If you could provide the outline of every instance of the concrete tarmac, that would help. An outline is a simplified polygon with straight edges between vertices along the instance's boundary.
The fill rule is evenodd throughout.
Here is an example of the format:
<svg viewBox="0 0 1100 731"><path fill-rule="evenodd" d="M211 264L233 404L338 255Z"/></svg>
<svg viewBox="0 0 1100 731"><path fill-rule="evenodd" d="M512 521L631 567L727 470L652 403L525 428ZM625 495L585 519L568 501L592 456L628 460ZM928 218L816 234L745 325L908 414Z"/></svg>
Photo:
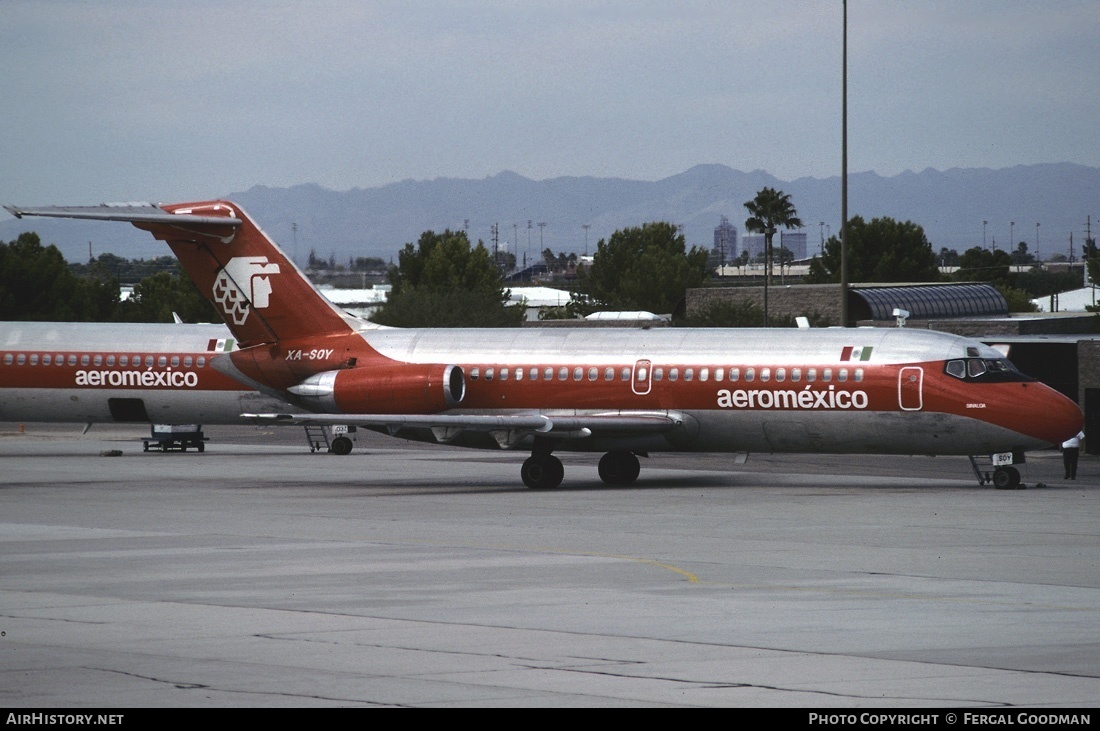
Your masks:
<svg viewBox="0 0 1100 731"><path fill-rule="evenodd" d="M821 708L1096 707L1100 686L1100 459L1084 456L1076 482L1064 481L1057 451L1031 456L1024 475L1027 490L999 491L978 485L965 458L754 456L743 466L722 455L653 455L634 488L606 488L596 476L597 455L561 455L567 472L561 490L530 492L519 481L520 453L477 452L413 445L369 434L348 457L309 453L301 429L210 428L206 453L142 453L140 429L28 425L0 425L0 704L10 708L492 706L771 706Z"/></svg>

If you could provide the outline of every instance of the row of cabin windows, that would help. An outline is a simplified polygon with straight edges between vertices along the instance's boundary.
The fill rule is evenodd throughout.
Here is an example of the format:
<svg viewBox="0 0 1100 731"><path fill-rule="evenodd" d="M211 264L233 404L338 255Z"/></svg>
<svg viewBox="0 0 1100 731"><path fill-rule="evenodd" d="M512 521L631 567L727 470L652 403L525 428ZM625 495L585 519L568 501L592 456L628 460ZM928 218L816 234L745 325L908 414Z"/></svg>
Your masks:
<svg viewBox="0 0 1100 731"><path fill-rule="evenodd" d="M83 366L106 367L127 367L138 368L143 366L149 368L156 366L161 368L170 367L205 367L207 360L205 356L194 357L190 355L181 356L177 355L172 356L96 354L77 354L27 353L14 354L9 352L4 355L4 365L27 365L36 366L40 364L44 366L55 365Z"/></svg>
<svg viewBox="0 0 1100 731"><path fill-rule="evenodd" d="M674 367L666 368L659 366L652 369L652 378L656 381L662 380L691 382L697 379L701 382L713 381L751 381L801 382L812 383L817 381L832 382L835 377L838 382L847 382L850 376L856 383L864 381L864 369L857 368L850 372L848 368L834 368L770 367L744 367L717 368ZM617 378L624 382L630 381L632 370L637 381L645 383L651 376L646 367L633 368L629 366L600 368L594 367L567 366L553 367L475 367L469 369L470 380L533 381L548 381L556 380L591 381L603 380L610 382Z"/></svg>

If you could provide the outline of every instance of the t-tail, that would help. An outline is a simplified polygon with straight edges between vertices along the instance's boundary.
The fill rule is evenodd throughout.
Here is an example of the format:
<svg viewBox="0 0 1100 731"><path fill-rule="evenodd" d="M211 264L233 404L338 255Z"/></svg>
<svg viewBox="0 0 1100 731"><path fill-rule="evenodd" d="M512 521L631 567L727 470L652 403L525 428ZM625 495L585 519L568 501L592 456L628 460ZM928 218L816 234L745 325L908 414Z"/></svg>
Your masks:
<svg viewBox="0 0 1100 731"><path fill-rule="evenodd" d="M364 324L338 309L315 289L304 274L240 208L228 201L212 201L158 205L128 204L85 207L7 208L15 217L38 216L114 221L126 221L167 243L201 292L221 314L242 349L234 353L233 362L242 374L259 386L283 390L320 371L350 366L376 356L357 334ZM293 354L304 351L324 354L308 360L295 360Z"/></svg>
<svg viewBox="0 0 1100 731"><path fill-rule="evenodd" d="M350 318L321 296L298 268L244 212L231 202L216 200L155 206L151 204L104 205L91 207L6 208L15 216L41 216L130 222L168 244L201 292L221 314L242 347L298 339L307 336L347 333L353 330Z"/></svg>

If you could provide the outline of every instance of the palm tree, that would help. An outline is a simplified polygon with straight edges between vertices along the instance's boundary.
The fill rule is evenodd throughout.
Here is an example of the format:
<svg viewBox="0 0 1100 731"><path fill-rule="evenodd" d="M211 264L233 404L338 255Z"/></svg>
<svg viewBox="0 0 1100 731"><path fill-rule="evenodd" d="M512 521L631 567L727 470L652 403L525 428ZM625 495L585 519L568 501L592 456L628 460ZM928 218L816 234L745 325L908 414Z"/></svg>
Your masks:
<svg viewBox="0 0 1100 731"><path fill-rule="evenodd" d="M798 228L803 226L790 199L790 195L769 187L765 187L757 193L756 197L744 204L750 215L745 224L747 231L765 234L765 257L764 324L768 326L768 291L772 278L772 238L779 227L787 229Z"/></svg>

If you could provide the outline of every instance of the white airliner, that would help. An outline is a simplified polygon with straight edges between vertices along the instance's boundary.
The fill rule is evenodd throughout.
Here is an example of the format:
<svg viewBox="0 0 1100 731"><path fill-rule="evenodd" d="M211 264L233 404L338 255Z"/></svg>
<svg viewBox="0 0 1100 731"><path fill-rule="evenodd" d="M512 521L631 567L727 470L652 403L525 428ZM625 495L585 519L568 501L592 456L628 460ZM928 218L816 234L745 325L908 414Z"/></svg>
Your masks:
<svg viewBox="0 0 1100 731"><path fill-rule="evenodd" d="M0 419L33 418L11 405L37 402L44 420L118 418L110 409L80 409L80 400L141 399L150 418L151 389L208 389L207 399L232 394L199 421L215 424L253 391L297 409L244 409L226 418L278 423L354 424L403 438L467 446L530 451L520 475L529 488L554 488L563 480L563 465L553 452L603 451L598 474L609 484L631 484L639 475L638 456L658 451L967 455L1014 455L1058 443L1079 431L1084 418L1074 402L1015 369L998 351L964 337L910 329L389 329L355 318L332 305L242 210L227 200L183 204L62 208L7 208L13 214L127 221L167 242L195 282L224 316L231 335L198 337L187 348L149 340L172 326L56 326L54 342L39 341L31 326L14 325L26 335L4 336ZM998 487L1019 484L1019 473L1008 456L994 474ZM334 452L349 451L347 438L334 442ZM141 357L139 385L132 360ZM79 348L66 344L80 332ZM232 337L234 348L217 345Z"/></svg>

